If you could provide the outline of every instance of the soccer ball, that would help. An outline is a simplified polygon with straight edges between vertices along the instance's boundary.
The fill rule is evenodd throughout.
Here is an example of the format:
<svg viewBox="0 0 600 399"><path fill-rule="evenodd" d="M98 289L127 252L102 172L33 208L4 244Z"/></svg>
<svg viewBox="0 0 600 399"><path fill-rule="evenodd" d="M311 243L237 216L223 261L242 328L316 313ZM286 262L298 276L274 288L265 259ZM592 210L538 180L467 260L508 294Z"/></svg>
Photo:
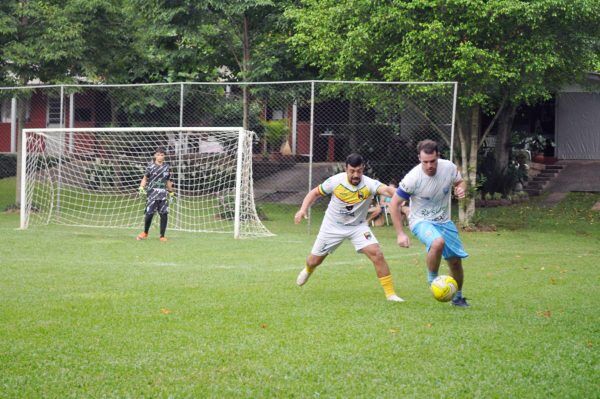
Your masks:
<svg viewBox="0 0 600 399"><path fill-rule="evenodd" d="M458 285L456 281L453 277L446 275L440 275L433 280L430 287L432 293L435 299L441 302L446 302L450 301L458 289Z"/></svg>

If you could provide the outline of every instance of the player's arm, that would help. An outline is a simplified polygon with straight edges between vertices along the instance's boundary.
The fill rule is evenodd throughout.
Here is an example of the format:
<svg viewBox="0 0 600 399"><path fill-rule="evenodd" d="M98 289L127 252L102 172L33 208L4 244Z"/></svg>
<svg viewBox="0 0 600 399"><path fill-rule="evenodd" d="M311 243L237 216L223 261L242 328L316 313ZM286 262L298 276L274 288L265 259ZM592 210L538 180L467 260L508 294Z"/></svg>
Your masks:
<svg viewBox="0 0 600 399"><path fill-rule="evenodd" d="M391 216L392 222L397 234L397 242L399 246L408 248L410 245L409 238L404 231L403 226L403 219L402 206L405 202L407 200L396 193L395 192L390 203L389 210Z"/></svg>
<svg viewBox="0 0 600 399"><path fill-rule="evenodd" d="M146 190L147 180L148 180L146 175L144 175L140 183L139 190L139 195L144 195L146 194Z"/></svg>
<svg viewBox="0 0 600 399"><path fill-rule="evenodd" d="M454 193L456 197L460 199L465 198L466 194L466 182L463 180L459 180L458 182L454 183Z"/></svg>
<svg viewBox="0 0 600 399"><path fill-rule="evenodd" d="M377 192L377 194L392 198L394 196L395 190L394 188L384 184L382 184L378 187Z"/></svg>
<svg viewBox="0 0 600 399"><path fill-rule="evenodd" d="M294 218L295 224L299 224L302 220L307 218L308 210L317 199L323 195L319 187L316 187L310 191L305 197L300 208L296 213Z"/></svg>

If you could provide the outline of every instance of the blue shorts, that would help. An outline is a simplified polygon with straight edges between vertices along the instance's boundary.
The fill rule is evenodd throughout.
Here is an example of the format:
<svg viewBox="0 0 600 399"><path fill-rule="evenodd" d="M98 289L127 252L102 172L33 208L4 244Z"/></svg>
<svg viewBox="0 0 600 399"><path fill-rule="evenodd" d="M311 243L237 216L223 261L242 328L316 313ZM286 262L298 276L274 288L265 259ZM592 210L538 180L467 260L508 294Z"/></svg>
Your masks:
<svg viewBox="0 0 600 399"><path fill-rule="evenodd" d="M427 253L429 250L434 240L441 237L446 242L442 254L443 259L455 258L466 258L468 255L464 249L458 234L458 231L454 223L450 221L440 224L433 223L426 221L421 221L416 224L412 230L412 232L426 247Z"/></svg>

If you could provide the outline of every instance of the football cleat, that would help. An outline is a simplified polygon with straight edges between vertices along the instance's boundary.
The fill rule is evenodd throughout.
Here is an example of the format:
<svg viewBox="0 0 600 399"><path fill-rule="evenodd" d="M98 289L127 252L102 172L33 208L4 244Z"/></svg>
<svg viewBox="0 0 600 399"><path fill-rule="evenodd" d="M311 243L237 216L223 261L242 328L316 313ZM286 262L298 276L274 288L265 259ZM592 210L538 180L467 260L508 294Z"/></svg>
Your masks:
<svg viewBox="0 0 600 399"><path fill-rule="evenodd" d="M393 295L389 295L386 299L389 301L396 302L404 302L404 299L403 299L399 297L395 294L391 294Z"/></svg>
<svg viewBox="0 0 600 399"><path fill-rule="evenodd" d="M148 236L148 234L144 232L141 232L136 238L136 240L143 240L147 238Z"/></svg>
<svg viewBox="0 0 600 399"><path fill-rule="evenodd" d="M305 268L298 274L296 282L298 286L302 286L306 283L309 278L311 274Z"/></svg>
<svg viewBox="0 0 600 399"><path fill-rule="evenodd" d="M162 242L167 242L168 240L167 238L163 236L162 238L161 236L159 240Z"/></svg>
<svg viewBox="0 0 600 399"><path fill-rule="evenodd" d="M458 307L468 307L470 306L467 302L465 297L460 297L462 298L456 298L452 299L452 305Z"/></svg>

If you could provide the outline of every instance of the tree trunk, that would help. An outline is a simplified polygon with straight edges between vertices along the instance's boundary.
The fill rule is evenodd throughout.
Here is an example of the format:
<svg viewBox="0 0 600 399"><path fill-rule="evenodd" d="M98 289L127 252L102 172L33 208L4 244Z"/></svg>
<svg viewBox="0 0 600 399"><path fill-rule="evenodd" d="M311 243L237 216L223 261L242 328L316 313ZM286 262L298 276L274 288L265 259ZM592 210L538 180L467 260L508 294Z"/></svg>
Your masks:
<svg viewBox="0 0 600 399"><path fill-rule="evenodd" d="M481 124L481 111L479 105L473 105L469 110L467 131L460 135L462 176L467 185L467 194L465 198L459 201L459 224L464 227L470 225L475 212L475 199L474 195L477 182L477 160L479 141L479 135Z"/></svg>
<svg viewBox="0 0 600 399"><path fill-rule="evenodd" d="M504 109L498 119L498 132L494 151L495 159L495 168L498 173L506 170L508 166L510 158L512 127L516 112L516 105L510 103L507 108Z"/></svg>

